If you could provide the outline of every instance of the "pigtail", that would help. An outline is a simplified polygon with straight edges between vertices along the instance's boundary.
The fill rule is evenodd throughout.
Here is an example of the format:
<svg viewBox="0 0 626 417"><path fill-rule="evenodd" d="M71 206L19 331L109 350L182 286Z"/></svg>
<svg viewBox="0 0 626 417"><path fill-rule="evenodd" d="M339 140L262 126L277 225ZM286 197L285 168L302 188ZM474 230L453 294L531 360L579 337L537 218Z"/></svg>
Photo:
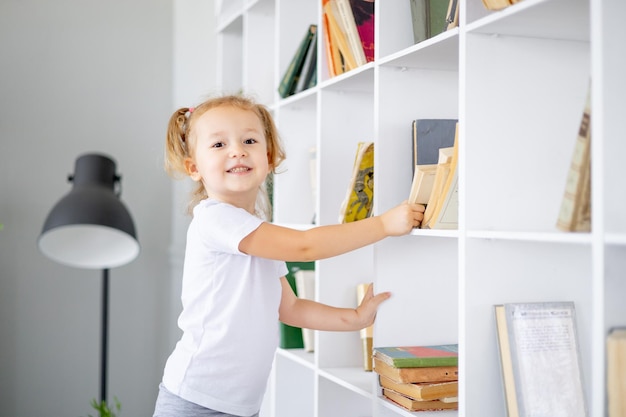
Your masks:
<svg viewBox="0 0 626 417"><path fill-rule="evenodd" d="M189 123L188 118L190 117L189 108L180 108L174 112L169 121L167 128L165 152L165 169L168 174L174 177L187 174L184 164L185 158L189 157L187 140Z"/></svg>
<svg viewBox="0 0 626 417"><path fill-rule="evenodd" d="M277 173L276 168L287 158L281 142L277 128L269 110L265 106L257 105L255 109L265 129L265 134L268 146L268 158L271 165L273 173Z"/></svg>

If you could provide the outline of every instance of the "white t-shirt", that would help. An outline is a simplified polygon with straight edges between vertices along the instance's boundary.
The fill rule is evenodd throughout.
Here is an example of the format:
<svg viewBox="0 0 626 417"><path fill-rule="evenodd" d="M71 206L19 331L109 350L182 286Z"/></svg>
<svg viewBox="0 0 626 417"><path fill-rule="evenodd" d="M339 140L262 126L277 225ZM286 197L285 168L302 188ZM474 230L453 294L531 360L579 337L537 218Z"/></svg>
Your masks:
<svg viewBox="0 0 626 417"><path fill-rule="evenodd" d="M168 390L184 399L211 409L235 415L249 416L258 412L263 398L274 354L279 342L279 327L278 312L281 296L280 278L287 273L286 263L242 254L238 249L240 241L257 228L263 221L244 210L212 199L206 199L194 207L194 216L188 230L183 277L182 300L183 310L177 322L184 333L165 365L163 384Z"/></svg>

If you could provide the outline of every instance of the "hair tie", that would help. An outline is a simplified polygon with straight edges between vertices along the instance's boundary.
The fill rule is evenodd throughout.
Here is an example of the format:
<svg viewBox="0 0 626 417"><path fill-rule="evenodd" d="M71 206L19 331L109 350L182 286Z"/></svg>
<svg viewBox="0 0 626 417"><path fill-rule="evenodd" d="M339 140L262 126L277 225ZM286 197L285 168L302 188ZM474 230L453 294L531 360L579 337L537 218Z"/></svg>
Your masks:
<svg viewBox="0 0 626 417"><path fill-rule="evenodd" d="M190 114L195 110L195 107L190 107L188 110Z"/></svg>

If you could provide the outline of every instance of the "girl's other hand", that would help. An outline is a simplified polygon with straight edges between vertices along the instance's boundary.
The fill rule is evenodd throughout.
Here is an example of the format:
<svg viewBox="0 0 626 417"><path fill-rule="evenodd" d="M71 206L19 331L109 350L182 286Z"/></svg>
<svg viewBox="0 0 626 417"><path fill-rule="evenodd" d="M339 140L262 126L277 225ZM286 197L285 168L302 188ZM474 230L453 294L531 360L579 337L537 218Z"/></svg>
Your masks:
<svg viewBox="0 0 626 417"><path fill-rule="evenodd" d="M381 303L390 298L391 294L390 292L384 292L374 295L373 290L373 284L370 283L360 304L356 310L357 314L358 326L359 329L365 328L373 324L375 319L378 307Z"/></svg>

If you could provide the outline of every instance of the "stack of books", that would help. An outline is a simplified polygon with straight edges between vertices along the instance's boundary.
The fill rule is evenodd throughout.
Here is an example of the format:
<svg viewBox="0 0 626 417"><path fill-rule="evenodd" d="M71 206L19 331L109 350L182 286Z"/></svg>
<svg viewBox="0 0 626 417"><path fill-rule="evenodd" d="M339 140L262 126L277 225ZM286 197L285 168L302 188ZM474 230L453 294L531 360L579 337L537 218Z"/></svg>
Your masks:
<svg viewBox="0 0 626 417"><path fill-rule="evenodd" d="M458 344L419 346L376 347L373 350L373 370L378 374L383 396L388 399L411 411L458 409Z"/></svg>

